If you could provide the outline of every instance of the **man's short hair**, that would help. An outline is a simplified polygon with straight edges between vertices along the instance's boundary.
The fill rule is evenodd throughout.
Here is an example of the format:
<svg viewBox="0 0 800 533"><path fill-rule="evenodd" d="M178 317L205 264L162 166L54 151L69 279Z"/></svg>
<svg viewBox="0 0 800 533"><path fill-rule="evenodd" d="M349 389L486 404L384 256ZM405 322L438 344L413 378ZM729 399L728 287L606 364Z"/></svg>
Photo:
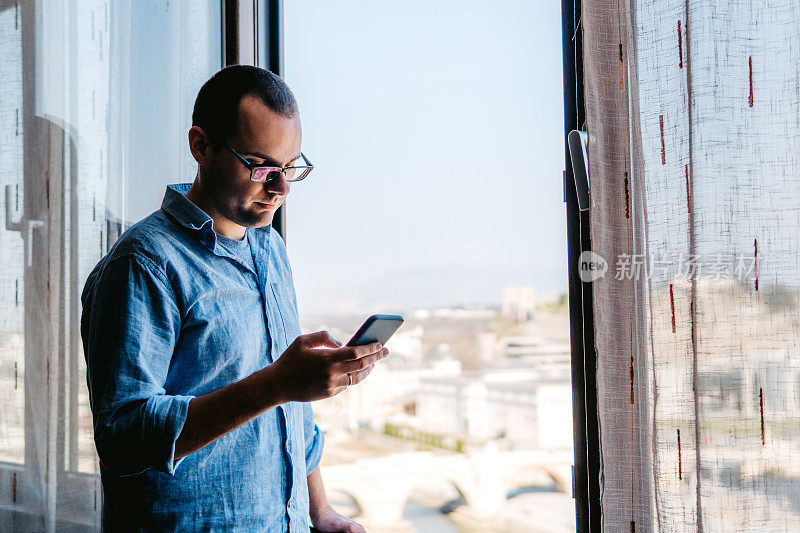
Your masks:
<svg viewBox="0 0 800 533"><path fill-rule="evenodd" d="M244 96L253 96L262 101L269 109L286 118L291 118L299 114L297 102L290 89L280 77L264 69L248 65L232 65L221 70L212 76L201 88L195 101L192 117L192 125L201 127L219 137L226 140L238 130L238 111L240 102Z"/></svg>

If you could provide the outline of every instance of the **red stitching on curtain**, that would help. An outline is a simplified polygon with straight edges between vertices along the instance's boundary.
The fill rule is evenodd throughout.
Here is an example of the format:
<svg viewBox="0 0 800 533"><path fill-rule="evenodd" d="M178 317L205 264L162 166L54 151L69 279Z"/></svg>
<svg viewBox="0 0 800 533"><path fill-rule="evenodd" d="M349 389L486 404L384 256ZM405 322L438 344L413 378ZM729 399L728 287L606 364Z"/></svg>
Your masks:
<svg viewBox="0 0 800 533"><path fill-rule="evenodd" d="M659 115L660 130L661 142L661 152L662 164L666 164L665 146L664 133L664 124L663 115Z"/></svg>
<svg viewBox="0 0 800 533"><path fill-rule="evenodd" d="M15 471L12 475L12 501L15 502L17 501L17 474Z"/></svg>
<svg viewBox="0 0 800 533"><path fill-rule="evenodd" d="M18 389L18 363L16 360L14 363L14 390Z"/></svg>
<svg viewBox="0 0 800 533"><path fill-rule="evenodd" d="M755 291L758 291L758 258L757 239L754 239L754 252L755 286Z"/></svg>
<svg viewBox="0 0 800 533"><path fill-rule="evenodd" d="M634 361L633 356L631 356L630 371L630 403L632 406L635 402L634 378Z"/></svg>
<svg viewBox="0 0 800 533"><path fill-rule="evenodd" d="M626 207L625 218L628 219L630 218L630 198L629 185L628 176L627 172L624 172L624 182Z"/></svg>
<svg viewBox="0 0 800 533"><path fill-rule="evenodd" d="M682 465L681 448L681 444L680 429L677 429L677 436L678 458L678 470L679 480L682 480Z"/></svg>
<svg viewBox="0 0 800 533"><path fill-rule="evenodd" d="M685 167L686 190L687 198L687 205L688 213L692 213L692 194L690 185L688 167L688 163Z"/></svg>
<svg viewBox="0 0 800 533"><path fill-rule="evenodd" d="M690 295L690 330L692 371L693 411L695 423L694 428L695 495L696 521L696 529L698 533L704 533L701 486L702 456L702 448L700 442L700 416L698 378L698 347L696 335L697 326L696 319L697 275L694 271L691 276ZM685 0L684 9L686 41L686 97L688 130L687 135L687 146L690 180L693 185L693 147L694 141L692 65L690 22L690 0ZM695 255L697 248L694 214L690 213L688 217L688 233L689 255Z"/></svg>
<svg viewBox="0 0 800 533"><path fill-rule="evenodd" d="M678 37L679 59L679 68L683 68L683 45L682 40L681 21L679 20L677 24L678 24Z"/></svg>
<svg viewBox="0 0 800 533"><path fill-rule="evenodd" d="M671 317L672 333L676 333L675 305L674 300L673 283L669 285L670 297L671 313Z"/></svg>
<svg viewBox="0 0 800 533"><path fill-rule="evenodd" d="M761 441L763 447L765 444L765 425L764 420L763 397L763 388L760 388L759 391L760 414L761 428Z"/></svg>
<svg viewBox="0 0 800 533"><path fill-rule="evenodd" d="M620 73L620 89L624 91L624 65L623 46L621 42L619 44L619 51Z"/></svg>
<svg viewBox="0 0 800 533"><path fill-rule="evenodd" d="M630 525L630 529L631 533L635 533L636 529L635 528L635 521L633 520L631 520Z"/></svg>
<svg viewBox="0 0 800 533"><path fill-rule="evenodd" d="M753 87L752 59L752 56L749 56L749 100L748 98L749 107L753 107L754 100Z"/></svg>

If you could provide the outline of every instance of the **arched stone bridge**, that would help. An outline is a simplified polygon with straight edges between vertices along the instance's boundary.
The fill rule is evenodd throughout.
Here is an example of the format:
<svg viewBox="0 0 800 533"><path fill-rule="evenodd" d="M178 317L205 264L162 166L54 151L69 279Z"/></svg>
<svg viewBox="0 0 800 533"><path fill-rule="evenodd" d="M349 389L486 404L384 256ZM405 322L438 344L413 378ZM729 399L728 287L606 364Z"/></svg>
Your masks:
<svg viewBox="0 0 800 533"><path fill-rule="evenodd" d="M560 490L566 491L571 484L572 450L544 451L483 452L467 454L428 452L410 452L360 460L350 463L324 467L325 488L349 494L364 513L357 519L371 531L408 531L413 529L401 516L413 489L427 482L452 484L462 496L471 517L488 520L500 510L509 491L519 487L518 476L521 471L540 470L548 474Z"/></svg>

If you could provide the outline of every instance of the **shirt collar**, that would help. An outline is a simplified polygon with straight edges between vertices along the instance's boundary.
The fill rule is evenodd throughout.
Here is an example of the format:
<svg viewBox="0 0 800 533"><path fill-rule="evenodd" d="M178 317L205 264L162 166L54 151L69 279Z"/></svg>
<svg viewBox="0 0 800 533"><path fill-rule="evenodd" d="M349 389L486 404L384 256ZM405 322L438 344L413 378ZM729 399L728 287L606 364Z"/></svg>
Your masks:
<svg viewBox="0 0 800 533"><path fill-rule="evenodd" d="M208 224L213 222L210 216L189 200L185 196L191 187L192 183L178 183L168 185L165 192L161 207L164 211L173 216L179 224L190 229L199 230Z"/></svg>
<svg viewBox="0 0 800 533"><path fill-rule="evenodd" d="M197 234L199 240L214 253L216 245L216 234L213 229L213 219L185 196L191 187L192 183L178 183L167 185L162 203L161 209L182 226ZM263 244L268 243L268 238L271 231L271 224L261 228L255 228L254 236ZM251 233L250 228L246 228L246 237Z"/></svg>
<svg viewBox="0 0 800 533"><path fill-rule="evenodd" d="M192 184L187 182L167 185L162 203L161 209L182 226L196 233L201 241L213 251L216 239L213 229L213 220L209 215L185 197Z"/></svg>

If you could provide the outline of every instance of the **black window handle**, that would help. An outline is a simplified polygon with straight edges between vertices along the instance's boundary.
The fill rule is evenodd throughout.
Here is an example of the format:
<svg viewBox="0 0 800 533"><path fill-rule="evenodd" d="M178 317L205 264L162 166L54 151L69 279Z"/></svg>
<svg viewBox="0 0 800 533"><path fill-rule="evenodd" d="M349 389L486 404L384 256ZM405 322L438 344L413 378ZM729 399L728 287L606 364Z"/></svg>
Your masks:
<svg viewBox="0 0 800 533"><path fill-rule="evenodd" d="M588 141L588 135L585 131L573 130L568 133L568 143L572 165L579 209L581 211L587 211L590 207L589 184L588 157L587 149Z"/></svg>

